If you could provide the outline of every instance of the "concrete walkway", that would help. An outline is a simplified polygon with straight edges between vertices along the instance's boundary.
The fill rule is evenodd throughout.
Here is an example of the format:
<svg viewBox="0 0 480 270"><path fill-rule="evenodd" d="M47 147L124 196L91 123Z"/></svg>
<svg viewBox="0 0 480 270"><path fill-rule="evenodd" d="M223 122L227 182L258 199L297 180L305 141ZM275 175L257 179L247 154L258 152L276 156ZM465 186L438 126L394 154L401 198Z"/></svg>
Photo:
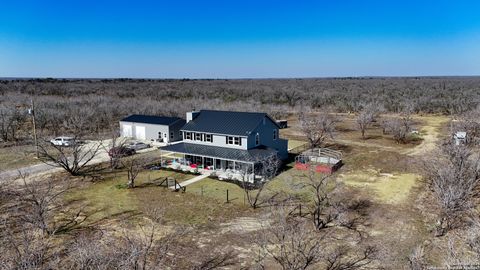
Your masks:
<svg viewBox="0 0 480 270"><path fill-rule="evenodd" d="M180 186L183 187L184 187L193 183L197 182L206 178L209 177L209 174L202 174L193 178L180 183ZM171 185L170 189L174 189L174 190L179 188L180 187L172 186Z"/></svg>

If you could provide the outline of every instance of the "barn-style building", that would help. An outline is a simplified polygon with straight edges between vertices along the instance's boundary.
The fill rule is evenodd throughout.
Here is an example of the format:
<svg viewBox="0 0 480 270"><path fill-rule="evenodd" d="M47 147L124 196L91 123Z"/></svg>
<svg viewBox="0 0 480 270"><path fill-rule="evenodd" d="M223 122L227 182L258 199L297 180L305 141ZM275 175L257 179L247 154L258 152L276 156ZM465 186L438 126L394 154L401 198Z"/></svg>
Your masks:
<svg viewBox="0 0 480 270"><path fill-rule="evenodd" d="M147 115L140 115L134 114L120 120L120 131L122 136L142 140L154 141L167 143L182 140L180 129L185 125L186 121L182 118L174 117L155 116Z"/></svg>

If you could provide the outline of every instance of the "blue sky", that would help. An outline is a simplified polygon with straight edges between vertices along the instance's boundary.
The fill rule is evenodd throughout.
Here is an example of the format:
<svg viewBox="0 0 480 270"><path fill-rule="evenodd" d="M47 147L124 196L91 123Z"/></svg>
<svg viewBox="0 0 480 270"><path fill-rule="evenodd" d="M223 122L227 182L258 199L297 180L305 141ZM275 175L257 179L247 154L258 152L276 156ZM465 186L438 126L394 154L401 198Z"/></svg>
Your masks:
<svg viewBox="0 0 480 270"><path fill-rule="evenodd" d="M0 77L123 77L156 78L234 78L291 77L373 76L480 75L480 1L372 1L263 1L259 0L189 1L77 1L73 0L15 1L0 0Z"/></svg>

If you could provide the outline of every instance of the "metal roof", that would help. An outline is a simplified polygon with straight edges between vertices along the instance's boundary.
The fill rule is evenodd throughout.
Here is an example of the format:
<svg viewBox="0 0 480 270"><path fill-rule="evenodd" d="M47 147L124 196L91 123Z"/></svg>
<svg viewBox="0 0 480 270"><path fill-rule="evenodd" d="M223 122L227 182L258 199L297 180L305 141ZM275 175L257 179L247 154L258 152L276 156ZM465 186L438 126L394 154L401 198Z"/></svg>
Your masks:
<svg viewBox="0 0 480 270"><path fill-rule="evenodd" d="M277 155L277 151L273 149L261 147L247 150L227 148L223 147L212 146L196 144L184 143L178 143L159 148L162 150L192 155L194 155L222 159L240 161L249 162L253 162L262 160L273 155Z"/></svg>
<svg viewBox="0 0 480 270"><path fill-rule="evenodd" d="M243 136L247 136L262 122L265 117L278 126L279 125L265 113L247 112L222 111L208 110L201 110L195 118L187 123L181 130L187 131L200 132L219 134Z"/></svg>
<svg viewBox="0 0 480 270"><path fill-rule="evenodd" d="M166 125L170 125L178 121L182 121L185 122L185 120L177 117L168 117L160 116L144 115L140 115L134 114L120 120L120 121L129 122L144 123L151 124Z"/></svg>

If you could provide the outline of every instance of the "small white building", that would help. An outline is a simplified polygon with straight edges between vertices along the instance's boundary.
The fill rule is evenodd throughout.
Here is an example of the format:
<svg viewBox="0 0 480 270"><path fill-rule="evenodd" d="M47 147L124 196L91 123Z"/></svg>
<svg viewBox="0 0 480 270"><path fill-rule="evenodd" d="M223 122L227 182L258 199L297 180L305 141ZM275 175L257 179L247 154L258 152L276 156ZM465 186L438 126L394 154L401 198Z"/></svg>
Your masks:
<svg viewBox="0 0 480 270"><path fill-rule="evenodd" d="M167 143L177 141L182 139L180 130L186 122L185 120L177 117L149 116L151 115L131 115L119 121L121 136L142 140L154 141Z"/></svg>
<svg viewBox="0 0 480 270"><path fill-rule="evenodd" d="M467 133L462 131L459 131L455 133L453 137L454 137L455 143L457 145L463 144L467 141L466 140Z"/></svg>

